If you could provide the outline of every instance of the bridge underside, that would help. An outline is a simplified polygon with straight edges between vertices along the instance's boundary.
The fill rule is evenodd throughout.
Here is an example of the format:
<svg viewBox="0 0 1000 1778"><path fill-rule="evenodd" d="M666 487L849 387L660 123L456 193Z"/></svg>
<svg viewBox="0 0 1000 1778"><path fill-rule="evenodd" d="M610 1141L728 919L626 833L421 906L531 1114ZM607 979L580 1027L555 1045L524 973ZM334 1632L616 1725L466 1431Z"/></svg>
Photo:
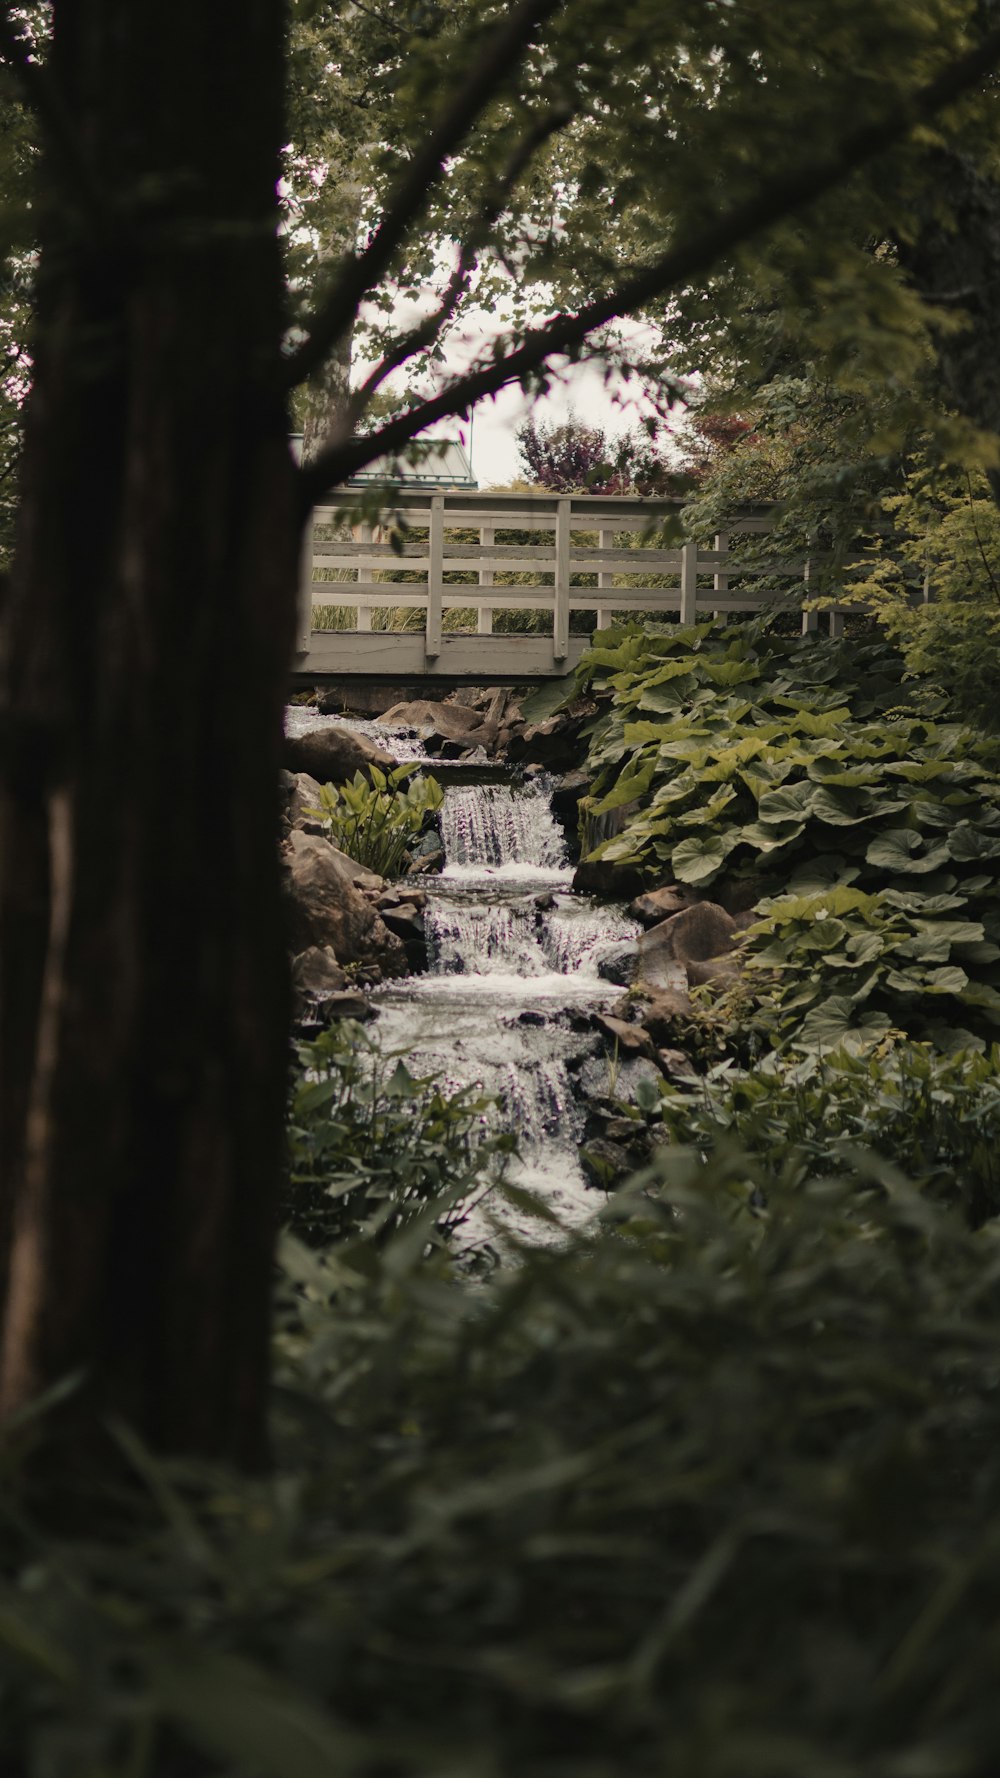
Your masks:
<svg viewBox="0 0 1000 1778"><path fill-rule="evenodd" d="M318 682L329 679L419 680L427 697L436 681L444 688L448 684L519 684L538 679L562 677L572 672L590 642L589 636L570 636L567 656L556 657L552 635L455 633L442 635L439 652L429 657L424 632L312 631L309 649L295 656L293 676L296 681Z"/></svg>

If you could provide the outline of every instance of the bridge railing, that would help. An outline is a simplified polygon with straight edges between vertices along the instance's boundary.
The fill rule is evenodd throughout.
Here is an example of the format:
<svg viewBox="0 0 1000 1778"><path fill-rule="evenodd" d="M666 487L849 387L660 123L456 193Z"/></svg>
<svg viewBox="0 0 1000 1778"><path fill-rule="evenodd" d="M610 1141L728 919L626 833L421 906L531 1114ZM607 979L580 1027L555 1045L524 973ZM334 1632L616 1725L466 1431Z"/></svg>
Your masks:
<svg viewBox="0 0 1000 1778"><path fill-rule="evenodd" d="M789 559L761 551L761 539L774 525L767 508L743 509L711 541L663 548L647 539L666 517L677 514L681 502L640 498L522 493L402 492L394 499L391 525L385 531L337 526L337 510L350 503L351 495L335 493L315 511L304 548L298 648L320 668L334 637L312 620L316 606L337 607L355 613L355 637L371 639L353 651L359 662L376 660L373 614L379 609L400 608L423 612L419 666L410 630L406 654L411 670L437 671L454 638L444 629L444 612L460 608L474 613L476 639L499 670L525 653L526 636L494 631L497 610L544 612L551 665L534 670L560 671L580 649L570 630L571 611L593 613L596 628L604 628L623 612L643 611L691 622L708 613L753 612L774 601L775 580L802 604L819 560ZM846 607L834 605L823 613L832 634L840 633ZM336 632L340 657L350 655L351 630ZM817 629L820 615L803 610L803 631ZM378 631L379 651L384 659L390 633Z"/></svg>

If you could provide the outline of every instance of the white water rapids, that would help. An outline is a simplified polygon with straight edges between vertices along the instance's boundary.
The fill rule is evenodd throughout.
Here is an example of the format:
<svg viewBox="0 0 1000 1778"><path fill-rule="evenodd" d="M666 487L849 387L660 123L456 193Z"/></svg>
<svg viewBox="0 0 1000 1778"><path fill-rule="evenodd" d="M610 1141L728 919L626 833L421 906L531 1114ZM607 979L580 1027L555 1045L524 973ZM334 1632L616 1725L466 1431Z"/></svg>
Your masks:
<svg viewBox="0 0 1000 1778"><path fill-rule="evenodd" d="M598 1047L589 1022L589 1012L613 1005L623 990L598 976L600 958L639 928L620 910L575 893L564 836L551 811L549 787L542 780L519 786L493 780L447 786L440 818L446 868L418 880L429 896L425 917L430 959L429 973L391 982L374 993L379 1017L373 1029L386 1050L403 1052L412 1074L432 1077L450 1089L477 1084L500 1101L489 1122L516 1135L519 1157L508 1165L507 1177L545 1202L566 1224L585 1220L601 1201L585 1184L577 1155L585 1115L575 1099L569 1065ZM302 733L337 722L376 741L401 761L426 760L431 772L439 769L410 729L396 734L379 723L322 716L302 706L287 711L288 733ZM487 1195L463 1227L470 1243L494 1240L504 1227L535 1242L549 1238L549 1226Z"/></svg>
<svg viewBox="0 0 1000 1778"><path fill-rule="evenodd" d="M430 896L426 916L431 963L429 973L386 986L376 995L381 1039L391 1047L409 1046L411 1070L457 1085L477 1082L500 1099L496 1122L516 1135L519 1153L507 1176L540 1198L565 1222L578 1222L593 1212L598 1202L585 1186L577 1154L584 1115L575 1101L567 1064L595 1047L585 1014L614 1002L622 991L597 975L599 958L637 928L621 913L573 893L564 837L552 814L546 787L538 783L522 788L496 782L448 788L441 819L446 865L440 876L421 879ZM539 1222L488 1201L466 1227L477 1240L490 1234L490 1215L534 1241L545 1235Z"/></svg>

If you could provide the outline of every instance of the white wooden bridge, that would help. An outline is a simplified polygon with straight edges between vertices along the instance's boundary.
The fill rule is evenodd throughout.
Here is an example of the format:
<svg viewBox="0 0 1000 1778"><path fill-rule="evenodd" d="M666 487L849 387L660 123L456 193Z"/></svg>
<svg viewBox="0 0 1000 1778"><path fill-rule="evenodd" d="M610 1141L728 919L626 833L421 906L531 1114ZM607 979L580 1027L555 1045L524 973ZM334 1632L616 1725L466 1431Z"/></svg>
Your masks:
<svg viewBox="0 0 1000 1778"><path fill-rule="evenodd" d="M305 541L295 673L308 677L472 678L486 683L558 676L570 672L589 643L589 636L571 634L570 613L588 612L596 629L607 627L623 613L640 612L688 623L712 613L753 612L773 602L776 579L799 605L809 596L811 562L761 556L760 537L773 529L768 508L742 509L706 548L693 542L663 549L645 540L682 502L633 497L409 490L396 494L383 531L337 525L337 512L356 503L356 494L335 491L316 509ZM494 627L498 612L544 612L545 632L519 633ZM418 628L376 628L376 613L390 610L421 614ZM832 634L840 634L845 607L833 606L823 614ZM803 631L819 628L819 613L802 611ZM448 612L465 613L461 628L445 627Z"/></svg>

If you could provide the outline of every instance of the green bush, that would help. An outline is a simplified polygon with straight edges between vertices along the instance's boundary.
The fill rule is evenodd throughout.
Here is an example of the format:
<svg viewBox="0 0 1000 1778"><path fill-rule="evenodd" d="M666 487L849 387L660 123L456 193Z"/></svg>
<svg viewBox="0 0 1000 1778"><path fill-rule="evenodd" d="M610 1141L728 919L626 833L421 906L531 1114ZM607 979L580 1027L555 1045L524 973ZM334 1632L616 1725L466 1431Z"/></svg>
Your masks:
<svg viewBox="0 0 1000 1778"><path fill-rule="evenodd" d="M841 1050L830 1055L809 1054L794 1063L776 1055L765 1056L745 1071L726 1063L701 1080L664 1086L653 1110L674 1142L694 1146L709 1156L734 1144L759 1163L765 1160L786 1186L802 1186L832 1174L852 1175L854 1155L861 1154L864 1180L872 1153L894 1163L925 1193L942 1203L960 1207L972 1227L1000 1214L1000 1049L942 1056L931 1045L895 1042L860 1055Z"/></svg>
<svg viewBox="0 0 1000 1778"><path fill-rule="evenodd" d="M739 1010L746 1017L745 988L758 998L754 1026L772 1042L829 1050L844 1041L870 1044L895 1027L945 1045L989 1041L1000 1027L1000 788L995 744L958 725L934 721L901 702L902 660L887 644L717 635L704 624L692 629L618 631L583 657L577 684L600 694L606 708L593 727L589 760L596 777L584 808L584 843L598 822L618 813L620 830L590 850L590 858L640 866L651 881L678 880L711 895L714 884L744 885L744 897L760 904L761 921L744 942L748 971Z"/></svg>
<svg viewBox="0 0 1000 1778"><path fill-rule="evenodd" d="M405 763L386 772L371 764L366 773L358 772L350 784L320 786L320 808L308 812L321 818L326 832L335 845L365 867L384 877L393 877L401 873L408 858L407 844L422 830L428 816L439 808L444 797L436 779L418 772L412 763Z"/></svg>
<svg viewBox="0 0 1000 1778"><path fill-rule="evenodd" d="M412 1076L401 1053L385 1050L359 1026L349 1021L335 1023L314 1040L299 1044L289 1115L290 1162L282 1218L299 1237L313 1245L327 1245L360 1235L382 1239L419 1217L429 1239L445 1239L465 1220L469 1201L490 1158L510 1152L514 1139L505 1135L486 1136L483 1118L494 1101L474 1086L449 1092L434 1080Z"/></svg>
<svg viewBox="0 0 1000 1778"><path fill-rule="evenodd" d="M399 1238L320 1254L286 1242L280 1303L273 1474L255 1479L153 1461L121 1434L138 1486L116 1492L114 1530L41 1532L10 1474L0 1532L0 1709L5 1767L19 1778L430 1778L859 1778L988 1778L1000 1761L996 1660L1000 1597L1000 1447L996 1435L1000 1306L1000 1255L992 1227L975 1234L872 1158L867 1179L786 1187L764 1161L677 1154L666 1176L610 1206L615 1219L470 1290Z"/></svg>

